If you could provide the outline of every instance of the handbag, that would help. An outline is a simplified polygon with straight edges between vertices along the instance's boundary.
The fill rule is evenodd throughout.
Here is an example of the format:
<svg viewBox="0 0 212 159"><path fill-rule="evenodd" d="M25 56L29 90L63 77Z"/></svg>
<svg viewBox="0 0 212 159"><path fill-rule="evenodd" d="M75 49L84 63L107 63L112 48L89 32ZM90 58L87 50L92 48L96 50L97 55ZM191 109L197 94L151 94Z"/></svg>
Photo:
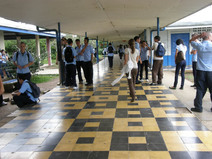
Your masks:
<svg viewBox="0 0 212 159"><path fill-rule="evenodd" d="M179 51L176 58L175 62L176 64L181 62L181 61L185 60L184 57L184 53L181 51Z"/></svg>

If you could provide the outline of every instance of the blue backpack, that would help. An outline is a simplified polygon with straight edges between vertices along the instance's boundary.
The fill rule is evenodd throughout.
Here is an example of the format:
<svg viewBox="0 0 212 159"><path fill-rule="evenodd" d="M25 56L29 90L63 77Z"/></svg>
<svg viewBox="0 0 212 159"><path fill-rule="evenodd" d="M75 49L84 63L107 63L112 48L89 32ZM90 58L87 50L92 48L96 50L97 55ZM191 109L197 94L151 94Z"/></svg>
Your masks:
<svg viewBox="0 0 212 159"><path fill-rule="evenodd" d="M158 43L158 46L156 52L155 52L157 57L163 57L164 56L166 51L162 44L160 43Z"/></svg>

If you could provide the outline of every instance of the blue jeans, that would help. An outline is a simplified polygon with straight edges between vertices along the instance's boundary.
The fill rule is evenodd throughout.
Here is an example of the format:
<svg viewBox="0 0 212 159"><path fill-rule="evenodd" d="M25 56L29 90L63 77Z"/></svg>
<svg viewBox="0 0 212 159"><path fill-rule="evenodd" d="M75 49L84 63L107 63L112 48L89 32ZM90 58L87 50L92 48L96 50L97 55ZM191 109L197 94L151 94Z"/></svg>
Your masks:
<svg viewBox="0 0 212 159"><path fill-rule="evenodd" d="M184 60L182 61L178 63L177 63L175 72L175 76L174 87L176 87L178 82L178 77L180 69L181 69L181 79L182 77L181 83L181 87L185 86L184 85L185 78L184 73L185 73L186 61Z"/></svg>
<svg viewBox="0 0 212 159"><path fill-rule="evenodd" d="M196 98L194 100L194 105L196 109L201 110L202 110L202 100L207 90L207 88L209 88L211 101L212 101L212 71L203 71L197 70L196 83L197 92L196 93Z"/></svg>

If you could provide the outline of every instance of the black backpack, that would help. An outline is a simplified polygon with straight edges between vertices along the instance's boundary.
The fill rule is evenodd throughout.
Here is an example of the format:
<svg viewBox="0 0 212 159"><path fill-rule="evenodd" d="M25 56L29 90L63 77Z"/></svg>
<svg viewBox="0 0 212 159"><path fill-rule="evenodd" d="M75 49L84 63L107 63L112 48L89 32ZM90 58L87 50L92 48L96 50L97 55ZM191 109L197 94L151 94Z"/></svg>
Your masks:
<svg viewBox="0 0 212 159"><path fill-rule="evenodd" d="M27 50L28 63L30 61L29 52ZM16 60L18 64L18 58L19 52L17 52L16 55Z"/></svg>
<svg viewBox="0 0 212 159"><path fill-rule="evenodd" d="M27 81L28 85L29 84L32 91L33 92L29 92L28 90L28 94L29 93L35 98L39 98L40 96L40 92L41 94L40 88L34 83L30 81Z"/></svg>
<svg viewBox="0 0 212 159"><path fill-rule="evenodd" d="M155 52L157 57L163 57L164 56L166 51L162 44L160 43L158 43L158 46L156 52Z"/></svg>
<svg viewBox="0 0 212 159"><path fill-rule="evenodd" d="M108 53L113 53L113 48L114 47L110 46L108 48Z"/></svg>
<svg viewBox="0 0 212 159"><path fill-rule="evenodd" d="M74 61L73 51L72 53L72 47L66 47L65 49L64 58L65 56L65 60L68 64L69 63Z"/></svg>

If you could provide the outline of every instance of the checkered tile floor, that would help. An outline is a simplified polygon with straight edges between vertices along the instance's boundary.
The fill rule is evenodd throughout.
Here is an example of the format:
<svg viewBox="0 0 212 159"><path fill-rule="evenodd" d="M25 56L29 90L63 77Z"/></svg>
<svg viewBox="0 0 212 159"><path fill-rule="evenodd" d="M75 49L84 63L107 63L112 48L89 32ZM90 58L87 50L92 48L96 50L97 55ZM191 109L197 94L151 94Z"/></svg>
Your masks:
<svg viewBox="0 0 212 159"><path fill-rule="evenodd" d="M119 71L119 60L117 63L114 70L107 70L107 61L102 61L99 66L94 66L95 78L95 84L93 87L79 86L79 90L67 90L61 87L57 87L50 92L41 97L40 104L30 108L20 109L9 115L17 117L0 128L0 154L1 158L34 159L44 159L48 158L55 159L64 159L68 158L73 159L151 159L155 158L162 159L188 159L192 158L205 159L212 159L212 134L192 113L179 113L176 108L185 106L164 86L148 86L147 83L136 85L136 101L131 104L130 99L126 76L118 84L113 87L109 84L120 75Z"/></svg>

